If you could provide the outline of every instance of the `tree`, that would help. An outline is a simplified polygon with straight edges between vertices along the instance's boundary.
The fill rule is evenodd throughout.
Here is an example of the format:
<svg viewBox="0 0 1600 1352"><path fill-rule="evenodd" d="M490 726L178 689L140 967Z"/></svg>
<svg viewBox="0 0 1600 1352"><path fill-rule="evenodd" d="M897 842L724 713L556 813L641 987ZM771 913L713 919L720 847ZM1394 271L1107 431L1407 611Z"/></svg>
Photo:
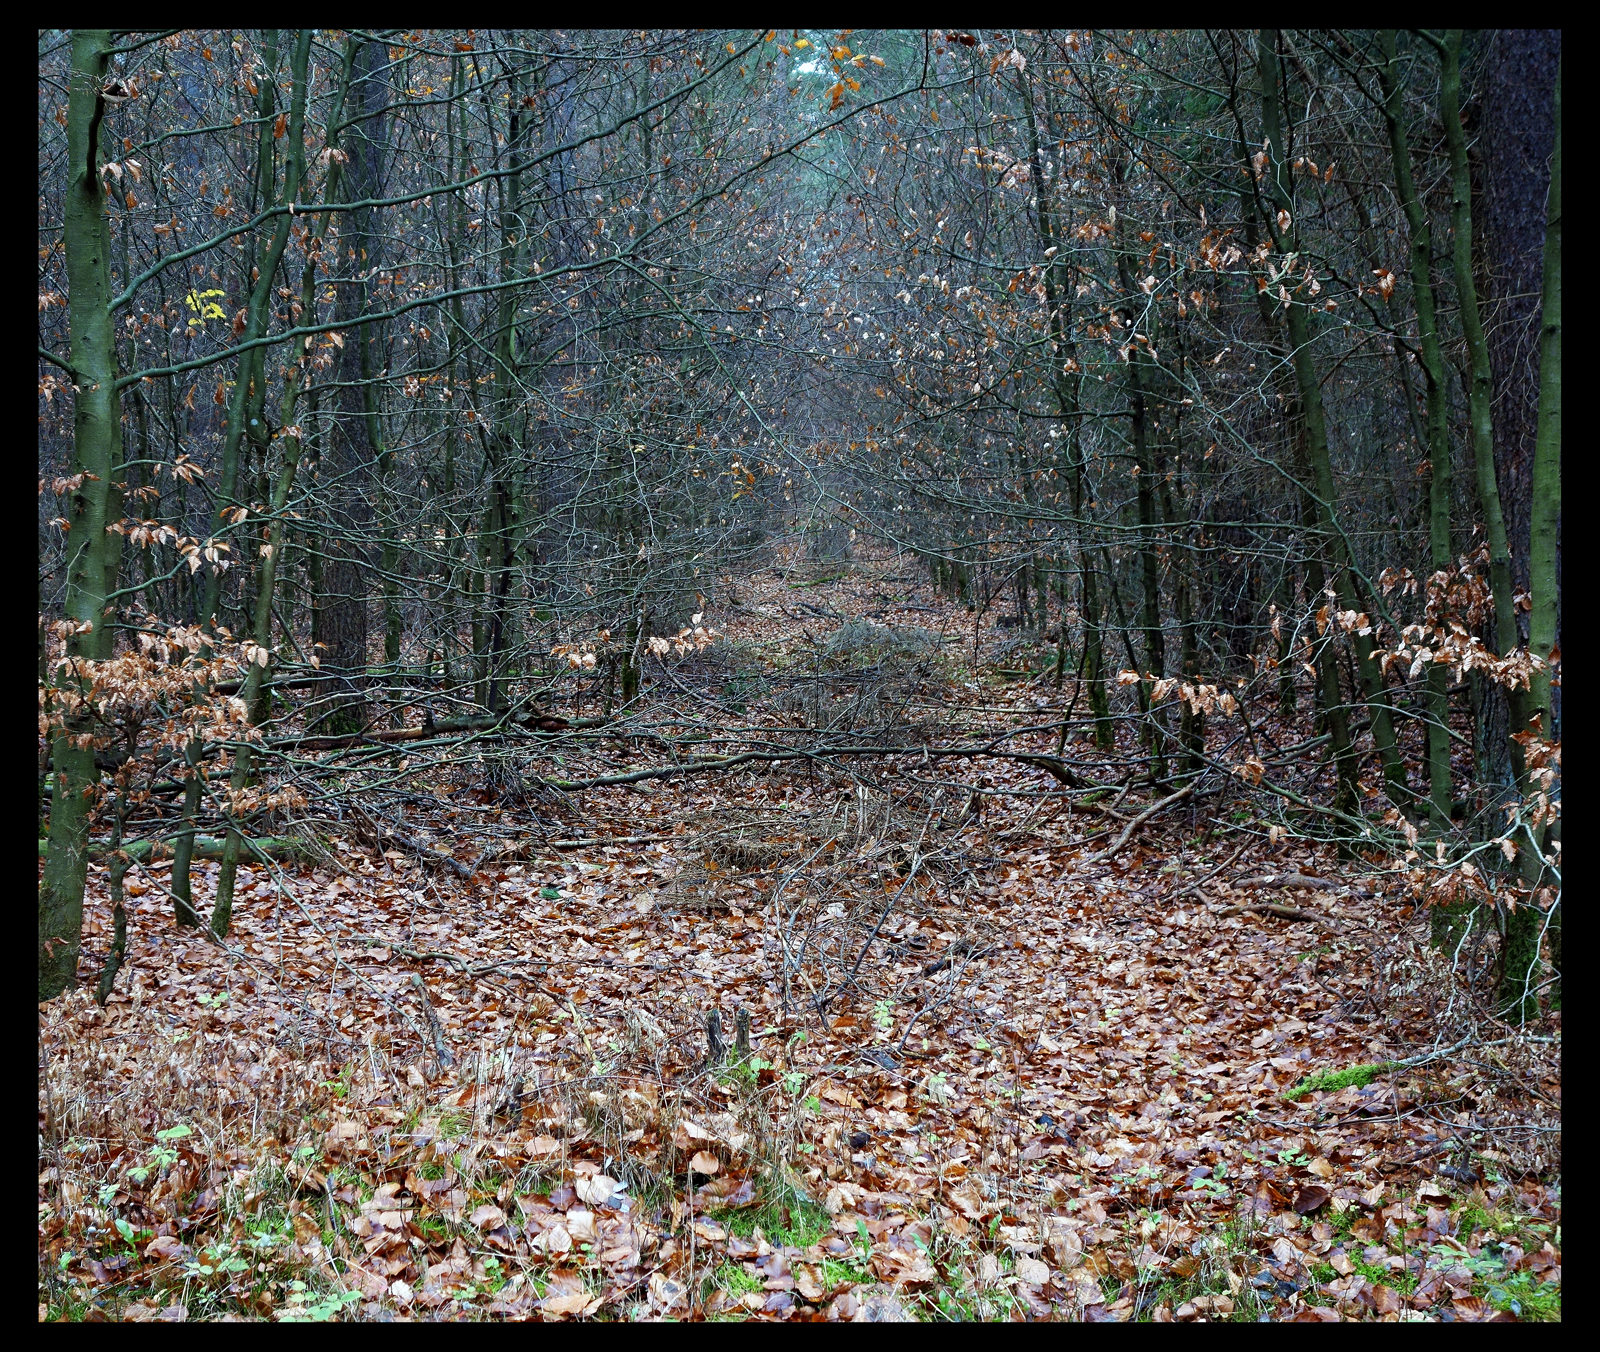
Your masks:
<svg viewBox="0 0 1600 1352"><path fill-rule="evenodd" d="M112 600L122 536L106 529L115 518L113 484L122 467L121 424L116 378L118 373L111 299L109 222L103 203L101 131L109 101L125 97L124 86L106 79L112 40L107 30L80 30L73 33L67 110L68 160L62 239L69 286L72 346L67 370L74 384L73 477L64 489L70 503L63 611L66 658L50 700L62 708L62 721L51 742L55 771L48 854L39 891L39 998L50 999L75 982L88 858L88 821L100 778L92 744L89 663L110 657L112 630L106 608Z"/></svg>

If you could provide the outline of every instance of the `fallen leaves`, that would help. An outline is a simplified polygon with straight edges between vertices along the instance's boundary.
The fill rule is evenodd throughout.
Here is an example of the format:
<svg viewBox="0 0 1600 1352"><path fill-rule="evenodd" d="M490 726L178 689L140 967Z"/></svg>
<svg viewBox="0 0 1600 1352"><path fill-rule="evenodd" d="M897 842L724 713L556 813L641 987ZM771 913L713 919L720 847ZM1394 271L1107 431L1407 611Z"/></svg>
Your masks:
<svg viewBox="0 0 1600 1352"><path fill-rule="evenodd" d="M1027 794L1060 781L1020 762L984 791L983 820L960 827L957 868L911 870L885 822L909 788L776 774L745 784L595 790L561 848L481 849L472 881L419 874L407 853L345 843L339 869L241 870L231 952L170 926L160 864L131 871L128 982L103 1011L73 995L40 1015L47 1140L115 1140L113 1152L40 1164L41 1254L83 1292L206 1276L208 1296L125 1305L128 1319L167 1318L166 1310L343 1311L342 1297L417 1315L513 1319L716 1315L893 1322L933 1308L940 1293L982 1293L979 1314L1199 1321L1260 1312L1295 1320L1499 1317L1473 1270L1501 1252L1488 1237L1452 1233L1464 1201L1556 1218L1556 1201L1532 1185L1485 1184L1428 1154L1449 1131L1486 1144L1471 1118L1441 1130L1441 1114L1493 1110L1495 1093L1455 1065L1284 1102L1280 1094L1318 1070L1390 1061L1431 1035L1425 947L1410 936L1373 952L1393 904L1342 877L1332 851L1217 849L1159 816L1117 856L1089 865L1072 814L1039 815ZM1338 898L1361 937L1299 929L1274 913L1233 914L1240 892L1271 885ZM803 983L840 970L798 961L786 907L847 965L874 942L822 1020L809 1013ZM749 1010L750 1061L707 1062L703 1015L719 1009L727 1041L738 1009ZM723 905L665 912L651 900L693 863ZM1558 1284L1559 1253L1531 1244L1495 1270ZM105 872L93 864L87 943L103 942ZM407 824L443 844L462 818L439 793L438 819ZM1050 725L1025 692L982 716ZM263 1258L237 1240L273 1213L284 1218ZM272 1279L246 1283L225 1266L261 1262ZM780 893L783 877L814 854L804 886ZM1170 1282L1179 1292L1153 1308L1139 1294ZM1560 1083L1530 1060L1520 1064L1554 1096ZM214 885L214 867L197 866L197 897ZM157 1137L183 1122L206 1139ZM1141 813L1118 802L1119 832ZM846 836L848 813L876 824Z"/></svg>

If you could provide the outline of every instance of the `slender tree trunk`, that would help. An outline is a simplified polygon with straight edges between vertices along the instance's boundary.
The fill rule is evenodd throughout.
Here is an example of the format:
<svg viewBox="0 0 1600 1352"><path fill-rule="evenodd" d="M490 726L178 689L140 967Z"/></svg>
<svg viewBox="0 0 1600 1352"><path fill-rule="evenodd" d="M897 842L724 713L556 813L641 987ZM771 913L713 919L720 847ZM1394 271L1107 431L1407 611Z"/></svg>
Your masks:
<svg viewBox="0 0 1600 1352"><path fill-rule="evenodd" d="M245 505L238 501L241 444L246 440L263 449L271 442L264 414L266 394L266 348L255 348L242 355L224 429L218 484L211 524L212 537L221 540L233 525L244 520ZM187 776L181 831L175 843L171 887L179 924L199 924L192 900L191 863L203 786L200 741L194 738L185 749ZM273 294L280 262L289 238L291 217L276 216L264 253L251 260L256 275L240 340L249 343L265 335L271 323ZM279 33L272 29L263 43L263 60L272 77L260 82L256 110L259 126L257 146L257 198L262 206L275 199L274 120ZM214 567L206 572L198 623L208 629L217 621L222 595L222 571ZM310 30L301 31L293 59L301 63L301 47L309 51ZM291 202L299 181L286 183L281 202Z"/></svg>
<svg viewBox="0 0 1600 1352"><path fill-rule="evenodd" d="M1146 358L1136 337L1140 330L1133 303L1136 292L1124 238L1129 227L1126 214L1118 220L1117 270L1122 291L1128 302L1123 312L1127 383L1130 444L1134 461L1139 573L1141 586L1140 624L1144 649L1144 671L1157 679L1165 675L1165 642L1160 610L1160 588L1154 472L1150 454L1146 385L1143 369ZM1141 739L1152 753L1151 770L1156 779L1165 779L1165 732L1158 713L1150 710L1142 683L1139 702L1146 715L1141 727Z"/></svg>
<svg viewBox="0 0 1600 1352"><path fill-rule="evenodd" d="M335 311L342 343L338 368L341 385L328 462L334 479L332 525L323 566L322 627L327 648L322 669L340 679L314 716L317 732L332 736L364 731L371 719L368 698L370 557L374 521L373 490L382 454L372 377L382 365L368 349L380 339L378 324L357 322L368 310L369 278L377 265L378 243L370 208L357 207L346 214L347 231L338 234L334 256L341 274ZM385 54L382 44L352 35L345 64L351 116L345 140L344 201L361 202L379 195L382 186L386 107Z"/></svg>
<svg viewBox="0 0 1600 1352"><path fill-rule="evenodd" d="M1477 488L1489 546L1491 585L1493 589L1497 648L1503 655L1517 647L1518 633L1509 549L1496 472L1492 418L1492 369L1472 264L1473 230L1470 169L1464 132L1461 125L1459 60L1463 31L1451 29L1440 49L1442 69L1440 103L1450 161L1454 269L1462 327L1470 361L1469 415ZM1528 702L1515 687L1509 693L1513 737L1527 728ZM1516 773L1521 776L1520 747L1511 752Z"/></svg>
<svg viewBox="0 0 1600 1352"><path fill-rule="evenodd" d="M1320 636L1313 647L1314 703L1318 710L1317 723L1328 732L1336 785L1335 807L1348 816L1359 812L1359 757L1349 729L1349 711L1340 689L1333 642ZM1297 372L1287 376L1280 373L1291 364L1289 351L1283 345L1283 327L1275 317L1272 295L1266 286L1253 288L1259 317L1268 334L1287 429L1293 449L1295 472L1301 484L1301 521L1309 537L1320 536L1318 511L1308 482L1313 478L1306 411ZM1255 252L1260 243L1258 220L1270 215L1270 206L1261 201L1254 186L1242 186L1238 194L1248 246ZM1326 579L1322 555L1313 548L1306 558L1307 598L1315 603L1324 595ZM1251 157L1236 95L1230 102L1234 118L1238 162L1246 185L1254 184L1250 174Z"/></svg>
<svg viewBox="0 0 1600 1352"><path fill-rule="evenodd" d="M1060 251L1053 194L1042 171L1040 143L1031 84L1022 70L1016 77L1027 121L1032 181L1037 186L1036 219L1040 242L1052 259L1043 276L1052 345L1051 381L1058 415L1064 424L1068 463L1067 474L1076 537L1084 650L1081 681L1087 688L1097 747L1110 750L1114 743L1114 729L1105 682L1100 602L1088 522L1088 466L1082 438L1081 375L1071 334L1070 275L1067 256Z"/></svg>
<svg viewBox="0 0 1600 1352"><path fill-rule="evenodd" d="M1475 167L1481 179L1474 214L1480 216L1478 269L1484 284L1485 328L1492 372L1492 411L1496 473L1507 535L1513 588L1529 593L1533 463L1536 453L1541 357L1540 297L1551 152L1557 124L1551 118L1554 85L1560 68L1562 34L1558 29L1502 29L1483 33L1477 100L1480 112ZM1525 643L1529 615L1519 608L1516 614ZM1515 646L1510 639L1501 639L1502 648Z"/></svg>
<svg viewBox="0 0 1600 1352"><path fill-rule="evenodd" d="M1540 718L1540 736L1547 741L1559 740L1559 726L1553 699L1551 663L1558 655L1560 609L1559 566L1559 532L1561 511L1561 78L1558 65L1554 95L1555 136L1552 153L1542 285L1543 295L1540 340L1540 372L1537 435L1533 470L1529 562L1529 649L1542 662L1532 679L1529 695L1530 718Z"/></svg>
<svg viewBox="0 0 1600 1352"><path fill-rule="evenodd" d="M271 500L268 532L259 570L252 633L254 648L240 695L254 723L262 707L261 694L270 664L272 605L284 538L283 521L303 444L298 434L278 437L284 460ZM304 171L303 125L311 30L299 30L291 60L292 83L283 200L294 202ZM211 922L212 932L225 937L230 925L237 867L242 841L238 822L233 821L227 834ZM250 782L255 753L247 741L237 746L229 785L234 804ZM279 427L293 427L299 371L304 365L303 348L299 364L290 370L280 404ZM275 274L287 234L287 216L284 229L274 236L261 279L266 282ZM264 369L261 388L252 405L251 425L264 425ZM270 293L259 286L253 301L270 310ZM302 280L302 296L312 289L307 284L315 263L309 259Z"/></svg>
<svg viewBox="0 0 1600 1352"><path fill-rule="evenodd" d="M1360 612L1361 606L1348 545L1337 519L1337 491L1333 477L1320 384L1311 347L1308 297L1291 294L1286 305L1292 364L1299 392L1320 525L1330 554L1334 587L1342 610ZM1268 144L1266 172L1272 205L1282 215L1269 223L1275 245L1282 254L1299 254L1289 179L1292 169L1284 157L1279 92L1280 61L1276 51L1278 31L1263 29L1257 43L1263 120ZM1350 635L1356 655L1358 676L1371 718L1371 728L1389 796L1398 807L1411 808L1412 798L1394 731L1392 714L1381 670L1374 656L1374 642L1370 627L1364 634L1359 628Z"/></svg>
<svg viewBox="0 0 1600 1352"><path fill-rule="evenodd" d="M1432 232L1416 190L1405 127L1394 30L1381 30L1378 40L1384 59L1379 69L1397 193L1408 225L1410 270L1423 372L1426 383L1426 445L1429 462L1429 534L1432 566L1436 572L1448 569L1453 561L1450 524L1451 448L1449 439L1447 370L1437 329L1435 296L1431 272ZM1449 708L1449 667L1437 661L1427 671L1427 745L1430 809L1437 832L1449 830L1453 797L1450 770ZM1407 389L1407 406L1413 406Z"/></svg>

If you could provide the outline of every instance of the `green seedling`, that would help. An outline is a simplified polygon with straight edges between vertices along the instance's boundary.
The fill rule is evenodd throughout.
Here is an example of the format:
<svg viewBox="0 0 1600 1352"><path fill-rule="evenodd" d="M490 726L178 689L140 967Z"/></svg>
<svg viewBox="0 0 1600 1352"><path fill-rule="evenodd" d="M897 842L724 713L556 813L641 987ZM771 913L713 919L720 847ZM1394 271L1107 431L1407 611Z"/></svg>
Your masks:
<svg viewBox="0 0 1600 1352"><path fill-rule="evenodd" d="M129 1168L129 1176L142 1186L152 1173L157 1173L169 1167L179 1159L179 1151L169 1143L189 1136L193 1130L188 1125L180 1125L157 1132L157 1144L151 1147L147 1154L148 1164Z"/></svg>

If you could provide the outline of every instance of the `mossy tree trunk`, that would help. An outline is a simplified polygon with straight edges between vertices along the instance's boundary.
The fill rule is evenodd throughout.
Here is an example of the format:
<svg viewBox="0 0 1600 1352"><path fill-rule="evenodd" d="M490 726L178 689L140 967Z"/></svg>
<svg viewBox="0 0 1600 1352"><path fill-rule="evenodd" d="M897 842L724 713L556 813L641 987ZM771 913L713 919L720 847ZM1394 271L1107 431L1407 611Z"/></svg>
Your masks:
<svg viewBox="0 0 1600 1352"><path fill-rule="evenodd" d="M69 497L64 611L70 627L57 697L68 702L68 713L52 744L55 778L48 850L39 889L38 948L39 998L51 999L75 983L81 938L90 816L99 785L88 706L75 702L85 689L82 663L111 656L107 591L122 535L107 531L113 481L121 461L121 429L110 272L110 234L100 175L99 133L106 106L102 93L113 43L107 30L75 30L71 40L71 72L67 111L69 174L64 223L74 393L74 472L81 479Z"/></svg>

